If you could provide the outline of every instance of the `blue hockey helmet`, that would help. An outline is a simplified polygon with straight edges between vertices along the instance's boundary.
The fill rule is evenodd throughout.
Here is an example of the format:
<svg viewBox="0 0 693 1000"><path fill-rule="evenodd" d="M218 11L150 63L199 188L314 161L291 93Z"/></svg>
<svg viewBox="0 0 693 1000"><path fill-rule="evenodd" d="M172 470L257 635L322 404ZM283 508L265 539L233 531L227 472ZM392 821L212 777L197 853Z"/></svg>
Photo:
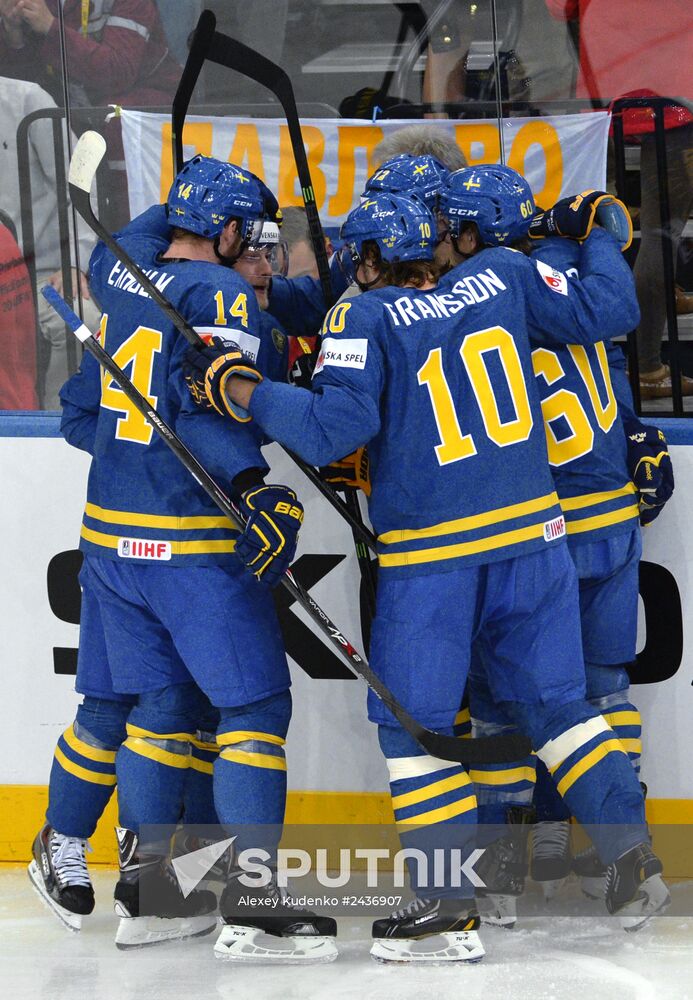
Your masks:
<svg viewBox="0 0 693 1000"><path fill-rule="evenodd" d="M167 213L169 224L207 238L219 236L230 218L242 219L241 234L243 241L251 241L260 230L264 220L278 221L281 217L276 200L264 183L252 173L233 164L198 154L187 162L175 178L167 198Z"/></svg>
<svg viewBox="0 0 693 1000"><path fill-rule="evenodd" d="M382 260L391 263L409 260L432 260L437 239L436 232L436 221L432 213L418 197L373 192L372 197L368 198L350 213L341 228L340 235L353 257L363 258L363 243L373 241L379 248Z"/></svg>
<svg viewBox="0 0 693 1000"><path fill-rule="evenodd" d="M529 184L518 172L506 166L489 164L465 168L452 172L448 177L441 190L439 200L439 211L447 221L451 235L456 238L465 224L473 222L477 225L483 243L492 246L510 245L516 240L527 235L535 210L535 204Z"/></svg>
<svg viewBox="0 0 693 1000"><path fill-rule="evenodd" d="M414 193L421 198L431 211L436 211L439 192L450 172L441 162L431 155L414 156L405 154L400 154L384 162L367 181L362 197L367 198L377 191L394 194L406 194Z"/></svg>

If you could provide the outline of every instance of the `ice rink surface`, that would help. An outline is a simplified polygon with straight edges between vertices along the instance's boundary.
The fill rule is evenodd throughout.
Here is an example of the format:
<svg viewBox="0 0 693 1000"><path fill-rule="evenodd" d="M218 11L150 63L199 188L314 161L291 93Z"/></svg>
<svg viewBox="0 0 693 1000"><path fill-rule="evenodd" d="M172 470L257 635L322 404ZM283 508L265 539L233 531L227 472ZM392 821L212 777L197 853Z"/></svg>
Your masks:
<svg viewBox="0 0 693 1000"><path fill-rule="evenodd" d="M396 967L380 965L369 959L370 918L339 918L338 961L329 965L299 968L246 966L217 961L211 952L215 934L194 941L168 944L128 953L118 952L113 943L115 922L110 899L116 874L99 869L93 874L98 906L79 935L67 931L38 899L22 869L0 869L0 984L4 1000L227 1000L347 1000L458 1000L648 1000L693 1000L693 917L672 916L659 918L638 934L627 935L594 904L582 904L576 885L565 890L574 895L576 916L553 917L549 908L522 920L518 930L481 929L487 956L477 965L447 967ZM693 914L693 882L673 886L674 911ZM534 914L543 906L536 897L522 903Z"/></svg>

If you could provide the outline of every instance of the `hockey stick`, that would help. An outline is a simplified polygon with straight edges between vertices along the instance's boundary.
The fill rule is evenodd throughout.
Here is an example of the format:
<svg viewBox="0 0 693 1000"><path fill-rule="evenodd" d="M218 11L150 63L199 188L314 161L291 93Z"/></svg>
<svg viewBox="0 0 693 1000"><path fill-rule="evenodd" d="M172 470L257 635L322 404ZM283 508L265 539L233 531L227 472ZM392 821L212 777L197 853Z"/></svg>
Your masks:
<svg viewBox="0 0 693 1000"><path fill-rule="evenodd" d="M497 762L514 761L529 753L529 742L522 736L503 736L471 740L445 736L420 726L401 705L322 609L296 579L289 567L282 579L283 584L297 603L303 608L356 674L364 680L400 723L430 755L467 764L492 761ZM232 524L241 529L245 522L239 509L149 402L136 388L127 376L55 289L46 285L41 292L49 303L101 366L105 369L134 406L147 420L165 443Z"/></svg>
<svg viewBox="0 0 693 1000"><path fill-rule="evenodd" d="M196 27L189 55L173 102L172 113L172 132L181 139L188 106L203 63L207 60L242 74L270 90L283 107L305 208L311 241L316 259L321 287L327 309L333 304L334 298L331 285L328 259L300 127L296 103L290 78L282 68L251 48L215 30L216 20L212 11L205 10L201 14ZM182 140L174 149L178 169L182 165Z"/></svg>
<svg viewBox="0 0 693 1000"><path fill-rule="evenodd" d="M139 266L105 228L94 214L90 200L90 193L96 171L106 151L106 142L99 133L88 131L80 136L70 163L68 181L73 206L98 237L138 280L144 289L163 311L169 320L193 347L202 348L206 345L199 335L166 298ZM356 518L320 478L318 473L292 452L287 451L291 458L337 510L345 517L353 531L358 532L360 539L375 551L376 547L375 537L360 520Z"/></svg>
<svg viewBox="0 0 693 1000"><path fill-rule="evenodd" d="M199 57L203 46L207 46L207 59L240 73L268 89L277 99L284 110L297 174L301 189L311 241L316 259L321 287L326 307L330 307L334 300L325 243L303 140L294 92L290 77L282 68L251 48L224 34L211 30L211 18L209 10L202 14L198 23L200 30L200 45L195 44L188 61L192 64L189 73L185 73L176 96L173 133L182 134L186 111L194 86L193 74L196 66L198 76L205 58ZM344 510L352 529L360 575L365 590L366 608L372 622L375 613L376 599L376 580L369 553L363 542L364 525L357 496L349 489L341 491L344 498ZM178 167L182 167L182 144ZM322 494L327 496L327 489L321 489Z"/></svg>

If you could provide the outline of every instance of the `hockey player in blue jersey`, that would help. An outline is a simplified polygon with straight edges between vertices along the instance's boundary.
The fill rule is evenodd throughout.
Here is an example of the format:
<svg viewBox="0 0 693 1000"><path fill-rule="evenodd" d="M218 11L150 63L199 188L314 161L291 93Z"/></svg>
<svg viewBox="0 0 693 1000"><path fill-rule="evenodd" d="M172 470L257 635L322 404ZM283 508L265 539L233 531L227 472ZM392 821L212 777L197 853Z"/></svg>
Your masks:
<svg viewBox="0 0 693 1000"><path fill-rule="evenodd" d="M80 545L84 553L82 621L77 688L86 697L77 715L78 732L68 731L56 752L46 835L38 858L52 860L54 834L71 818L83 825L89 821L79 803L79 777L113 786L117 774L119 792L121 873L115 896L121 920L116 941L121 947L214 929L208 894L184 900L157 860L140 854L137 837L143 823L176 823L180 817L187 771L203 704L197 684L221 715L215 739L221 750L214 767L216 813L224 824L282 824L287 777L283 749L290 713L289 674L270 591L292 558L303 511L292 489L263 483L268 468L260 451L262 433L250 425L239 434L212 411L202 413L191 401L180 367L186 344L139 284L105 247L99 246L92 261L91 282L104 311L100 335L107 349L215 477L230 486L248 520L244 532L236 531L91 358L85 355L80 371L63 387L63 430L68 441L93 455ZM169 195L169 209L177 223L170 242L132 236L122 244L202 336L213 335L258 353L259 310L253 289L232 270L219 266L217 252L236 257L256 241L276 203L257 179L233 165L196 156L178 175ZM292 931L311 940L326 958L334 957L334 922L297 910L275 927L290 952ZM138 922L142 886L154 887L165 917L184 917L183 924L164 920L153 930ZM136 702L127 715L126 738L119 747L116 720L103 711L111 693ZM221 899L226 932L234 931L234 945L258 934L258 919L243 925ZM81 865L84 861L83 830L64 831L81 841ZM233 951L221 939L215 949L224 958Z"/></svg>
<svg viewBox="0 0 693 1000"><path fill-rule="evenodd" d="M324 464L368 442L371 459L370 517L379 539L379 586L371 649L372 665L411 713L424 724L451 734L467 675L473 636L488 652L494 691L562 784L569 807L592 831L603 860L615 874L606 905L619 910L660 877L661 865L648 847L642 794L627 757L607 723L585 699L576 574L565 543L565 524L548 465L540 404L532 368L529 332L543 330L546 343L596 340L629 330L639 316L628 271L608 234L595 232L583 247L582 281L570 283L561 273L539 268L524 256L497 246L455 269L438 285L432 262L436 222L423 204L392 195L372 198L351 213L343 229L364 282L380 270L383 286L335 307L326 318L312 392L242 378L242 359L232 353L206 370L207 395L220 412L258 422L266 432L313 464ZM468 845L477 810L473 787L463 767L428 757L372 697L368 707L389 766L395 816L402 829L414 824L423 843L453 837ZM471 886L434 888L419 878L415 904L374 925L373 955L386 961L475 960L483 955ZM508 243L527 231L534 208L529 188L513 170L509 186L492 174L488 182L502 187L505 212L489 221ZM445 949L410 947L412 939L443 934Z"/></svg>
<svg viewBox="0 0 693 1000"><path fill-rule="evenodd" d="M661 433L640 423L633 412L622 351L609 342L592 345L539 346L532 352L545 421L549 461L566 522L569 548L579 577L582 638L589 701L604 715L639 773L641 726L639 712L629 701L627 665L635 658L640 542L638 494L631 478L640 459L648 462L650 492L640 496L647 520L671 494L670 462ZM544 883L547 896L571 870L569 812L540 761L535 796L538 822L533 831L532 877ZM485 823L503 823L505 815L522 820L522 807L531 805L534 779L534 758L511 765L479 767L472 772ZM526 838L516 828L504 847L509 875L501 880L501 890L492 898L487 920L509 926L515 922L515 893L521 891L523 879L515 873L522 868ZM471 672L471 698L475 735L490 735L507 729L508 716L492 697L480 663ZM451 220L453 248L463 233L474 254L484 246L477 225L450 213L455 206L474 212L482 195L466 190L462 176L447 187L442 205ZM572 278L577 278L582 253L577 242L553 237L534 244L533 257ZM566 219L562 228L577 234L599 202L616 212L612 197L595 192L562 201L548 214ZM584 876L582 885L603 898L605 869L593 847L575 860L575 869ZM629 470L624 423L630 435L648 441ZM544 235L547 227L541 216L531 224ZM654 457L647 457L653 437L657 445ZM626 248L630 237L624 226L622 248ZM638 919L632 917L627 926L637 925Z"/></svg>

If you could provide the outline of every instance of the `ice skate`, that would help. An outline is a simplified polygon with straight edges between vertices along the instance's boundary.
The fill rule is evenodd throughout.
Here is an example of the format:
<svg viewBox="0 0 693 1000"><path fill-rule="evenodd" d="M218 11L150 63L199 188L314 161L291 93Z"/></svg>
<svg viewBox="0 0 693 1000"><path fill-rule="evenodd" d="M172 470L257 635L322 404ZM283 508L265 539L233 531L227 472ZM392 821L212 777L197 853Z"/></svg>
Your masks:
<svg viewBox="0 0 693 1000"><path fill-rule="evenodd" d="M286 890L278 886L274 877L267 886L248 888L233 877L222 894L220 908L224 925L214 947L215 956L223 960L261 964L314 964L332 962L337 956L336 939L337 927L333 918L320 916L294 902Z"/></svg>
<svg viewBox="0 0 693 1000"><path fill-rule="evenodd" d="M533 827L531 874L532 879L541 884L545 901L552 899L564 884L571 871L570 830L569 820L539 822Z"/></svg>
<svg viewBox="0 0 693 1000"><path fill-rule="evenodd" d="M477 931L480 920L473 900L431 899L416 898L406 908L396 911L388 917L374 921L372 931L374 939L370 954L376 960L387 963L428 963L475 962L483 958L485 952Z"/></svg>
<svg viewBox="0 0 693 1000"><path fill-rule="evenodd" d="M507 812L507 825L502 828L504 834L488 845L474 867L477 874L485 884L477 890L482 923L509 929L514 926L517 918L516 898L524 892L528 864L527 857L528 838L534 810L523 807L510 807Z"/></svg>
<svg viewBox="0 0 693 1000"><path fill-rule="evenodd" d="M670 896L666 884L661 877L662 863L647 843L643 843L626 852L607 868L605 901L609 913L618 915L624 930L631 932L636 931L645 925L652 916L665 910L670 902Z"/></svg>
<svg viewBox="0 0 693 1000"><path fill-rule="evenodd" d="M591 846L578 854L572 859L572 870L579 876L581 891L587 898L603 900L605 893L606 867L601 861L594 846Z"/></svg>
<svg viewBox="0 0 693 1000"><path fill-rule="evenodd" d="M90 849L87 841L79 838L63 836L47 824L38 832L32 847L33 859L28 867L29 876L34 887L41 898L67 928L73 931L80 931L83 917L94 910L94 894L86 863L85 851Z"/></svg>
<svg viewBox="0 0 693 1000"><path fill-rule="evenodd" d="M173 872L161 858L142 858L138 852L138 837L131 831L119 828L117 832L119 849L120 877L114 892L114 909L120 920L115 939L116 947L122 950L144 947L169 941L202 936L212 932L216 926L216 898L212 892L205 890L195 890L184 898Z"/></svg>

